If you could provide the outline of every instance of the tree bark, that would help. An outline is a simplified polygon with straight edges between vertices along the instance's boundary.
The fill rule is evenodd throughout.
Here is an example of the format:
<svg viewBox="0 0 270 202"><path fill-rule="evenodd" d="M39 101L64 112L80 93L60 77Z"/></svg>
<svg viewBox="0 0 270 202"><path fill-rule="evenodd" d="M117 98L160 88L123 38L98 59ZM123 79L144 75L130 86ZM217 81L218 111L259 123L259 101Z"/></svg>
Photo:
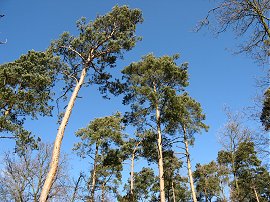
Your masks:
<svg viewBox="0 0 270 202"><path fill-rule="evenodd" d="M134 181L134 161L135 155L133 151L131 159L131 165L130 180L130 193L133 199L134 182L133 179Z"/></svg>
<svg viewBox="0 0 270 202"><path fill-rule="evenodd" d="M141 143L141 141L137 143L132 153L131 161L131 165L130 180L130 193L133 201L134 195L134 165L135 155L138 148Z"/></svg>
<svg viewBox="0 0 270 202"><path fill-rule="evenodd" d="M174 187L173 180L172 182L172 188L173 198L173 202L176 202L175 192Z"/></svg>
<svg viewBox="0 0 270 202"><path fill-rule="evenodd" d="M158 148L158 162L159 172L160 196L160 202L165 202L165 194L164 177L163 161L162 146L162 136L160 122L160 113L158 105L158 103L157 102L155 107L156 109L156 120L157 124L158 142L157 140ZM157 93L155 83L154 85L154 92Z"/></svg>
<svg viewBox="0 0 270 202"><path fill-rule="evenodd" d="M256 201L259 202L260 202L259 199L255 186L253 189L256 197Z"/></svg>
<svg viewBox="0 0 270 202"><path fill-rule="evenodd" d="M92 202L94 202L95 191L96 183L96 172L97 164L98 150L98 146L96 143L95 153L94 164L93 171L91 175L92 175L92 182L91 187L92 187L91 191L91 195L90 200Z"/></svg>
<svg viewBox="0 0 270 202"><path fill-rule="evenodd" d="M105 186L106 185L102 184L102 191L101 198L101 202L105 202Z"/></svg>
<svg viewBox="0 0 270 202"><path fill-rule="evenodd" d="M64 133L72 111L75 101L80 90L84 82L84 80L86 76L87 70L85 66L82 70L79 82L76 85L73 92L65 112L64 116L60 125L58 131L55 141L52 155L52 159L50 164L50 168L45 181L40 197L40 202L46 202L48 196L51 188L53 184L58 168L59 159L60 155L60 150Z"/></svg>
<svg viewBox="0 0 270 202"><path fill-rule="evenodd" d="M183 130L184 132L184 141L185 147L186 159L187 163L188 173L189 178L190 186L192 193L193 202L197 202L196 194L194 184L192 173L191 166L190 155L189 153L188 142L186 134L186 130L184 126Z"/></svg>

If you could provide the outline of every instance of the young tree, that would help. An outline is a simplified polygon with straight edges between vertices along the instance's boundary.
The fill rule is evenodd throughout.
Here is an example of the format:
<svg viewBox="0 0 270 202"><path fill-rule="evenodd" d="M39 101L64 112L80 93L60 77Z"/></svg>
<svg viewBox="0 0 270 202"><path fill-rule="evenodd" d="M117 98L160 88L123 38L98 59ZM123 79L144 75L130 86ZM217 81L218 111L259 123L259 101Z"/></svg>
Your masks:
<svg viewBox="0 0 270 202"><path fill-rule="evenodd" d="M143 138L143 134L137 133L136 134L134 138L129 138L128 141L124 142L124 143L121 149L123 153L124 157L124 159L129 159L130 161L130 177L129 182L130 186L128 190L128 196L130 201L135 201L134 194L134 172L135 162L142 154L142 143L144 139Z"/></svg>
<svg viewBox="0 0 270 202"><path fill-rule="evenodd" d="M135 125L145 128L150 127L156 135L156 139L158 151L157 150L159 172L160 192L160 198L161 202L165 202L165 193L163 159L163 154L162 141L164 134L162 134L162 128L165 123L163 119L164 112L164 108L169 98L173 96L178 92L181 92L188 84L187 65L186 63L178 66L175 61L179 56L168 57L170 56L165 56L157 58L151 54L142 58L142 60L125 67L123 71L126 87L125 91L124 104L131 104L131 109L132 111L126 114L127 121Z"/></svg>
<svg viewBox="0 0 270 202"><path fill-rule="evenodd" d="M195 140L194 134L201 132L203 130L208 131L208 126L203 123L205 116L202 111L200 104L193 99L186 93L182 95L173 97L167 107L166 114L164 117L168 124L167 131L174 134L178 132L180 133L176 139L175 137L175 142L180 142L184 144L184 153L183 153L186 158L190 187L191 188L193 201L195 202L197 201L196 196L191 167L191 162L189 150L189 145L193 145ZM177 146L181 149L182 147Z"/></svg>
<svg viewBox="0 0 270 202"><path fill-rule="evenodd" d="M116 185L121 180L122 162L122 153L119 149L123 142L123 135L122 131L124 128L121 123L122 118L118 112L114 115L95 119L85 128L81 129L76 132L76 136L81 138L81 142L77 143L74 148L74 150L78 151L78 155L83 158L90 157L93 161L93 168L91 169L91 173L86 185L87 191L88 192L84 198L92 202L95 200L95 193L97 189L101 190L103 200L107 190L111 190L116 194L115 185L114 187L112 184ZM110 181L114 183L110 184L113 186L109 186Z"/></svg>
<svg viewBox="0 0 270 202"><path fill-rule="evenodd" d="M72 36L66 32L57 40L53 42L51 49L58 55L68 64L68 68L62 71L65 75L67 85L66 88L66 92L73 91L61 122L55 141L51 163L49 172L44 185L40 201L45 202L55 177L57 170L60 152L60 149L66 126L70 117L76 99L81 88L85 83L86 77L90 78L88 84L91 83L99 84L101 92L106 92L107 89L113 91L116 83L113 84L109 82L111 75L107 70L107 67L114 67L117 59L122 57L123 51L131 50L135 45L139 38L135 36L136 25L142 22L142 12L136 9L131 10L126 6L119 7L115 6L110 13L103 16L98 16L95 21L87 23L84 18L77 22L77 27L79 32L79 36Z"/></svg>
<svg viewBox="0 0 270 202"><path fill-rule="evenodd" d="M0 199L2 202L17 201L24 202L31 201L38 202L43 184L45 180L46 174L49 168L49 163L52 150L52 145L40 143L37 151L33 151L32 149L26 149L23 155L14 157L15 156L11 154L7 154L3 160L4 167L0 170ZM67 159L65 155L64 157L60 159L60 163L58 171L51 191L47 201L67 201L69 198L69 177L67 169Z"/></svg>
<svg viewBox="0 0 270 202"><path fill-rule="evenodd" d="M269 173L265 168L261 166L261 162L257 157L254 148L254 143L248 140L246 141L240 142L235 151L233 157L234 157L232 162L232 156L230 152L224 151L219 151L218 159L219 163L227 166L231 168L230 172L233 176L231 183L231 201L265 201L269 200Z"/></svg>
<svg viewBox="0 0 270 202"><path fill-rule="evenodd" d="M234 193L239 193L239 186L237 176L237 170L235 166L236 151L240 144L241 143L251 139L251 131L244 127L241 123L241 118L240 114L235 114L231 113L228 109L226 109L226 113L228 121L220 132L220 145L221 143L223 149L218 153L218 160L217 160L220 165L224 165L224 161L228 163L226 165L233 178L234 186Z"/></svg>
<svg viewBox="0 0 270 202"><path fill-rule="evenodd" d="M221 201L227 201L222 188L222 178L224 174L223 172L220 172L220 168L218 164L214 161L212 161L208 164L203 165L197 164L196 166L196 170L194 171L194 175L196 187L197 192L201 199L204 198L206 202L208 201L211 202L213 197Z"/></svg>
<svg viewBox="0 0 270 202"><path fill-rule="evenodd" d="M253 57L261 62L268 64L269 60L270 53L269 49L270 45L270 26L269 28L270 20L269 16L270 6L270 0L221 0L217 6L209 11L205 19L199 23L198 29L205 25L209 25L216 24L214 31L218 35L223 32L227 31L227 29L232 28L237 37L249 36L249 40L244 42L240 47L239 53L243 52L246 53L252 54ZM213 19L210 18L213 16ZM213 21L216 20L216 23Z"/></svg>
<svg viewBox="0 0 270 202"><path fill-rule="evenodd" d="M16 150L23 150L26 143L34 143L34 140L30 132L24 129L23 126L26 117L36 118L40 115L43 116L47 116L51 115L52 107L49 103L53 98L52 88L55 84L57 73L60 67L59 58L53 56L52 52L48 51L42 52L30 51L13 62L0 65L0 78L1 82L0 87L0 133L12 133L12 136L1 136L0 138L15 138L17 143Z"/></svg>
<svg viewBox="0 0 270 202"><path fill-rule="evenodd" d="M187 201L190 199L188 189L186 185L187 185L187 179L183 178L180 174L182 166L183 163L176 157L174 152L171 147L171 149L167 150L163 152L164 162L164 172L165 190L165 194L167 201L174 201L172 202L181 201Z"/></svg>
<svg viewBox="0 0 270 202"><path fill-rule="evenodd" d="M133 189L131 193L131 185L130 187L131 181L128 181L130 182L124 186L125 190L127 190L127 194L123 197L119 197L118 201L125 202L134 202L141 201L150 200L151 197L156 194L156 192L154 188L158 180L154 173L154 169L150 168L143 167L141 171L137 172L134 173L133 184Z"/></svg>

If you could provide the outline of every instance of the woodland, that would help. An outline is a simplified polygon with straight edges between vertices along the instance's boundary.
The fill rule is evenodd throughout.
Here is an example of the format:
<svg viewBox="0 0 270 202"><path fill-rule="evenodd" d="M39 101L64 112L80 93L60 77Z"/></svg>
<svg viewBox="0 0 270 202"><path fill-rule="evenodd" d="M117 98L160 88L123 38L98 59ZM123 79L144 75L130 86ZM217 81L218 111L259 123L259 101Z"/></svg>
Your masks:
<svg viewBox="0 0 270 202"><path fill-rule="evenodd" d="M231 32L240 38L244 37L248 38L236 48L234 57L250 57L259 70L263 66L266 73L259 81L262 92L256 102L256 110L235 112L228 106L223 110L227 120L218 134L220 149L217 154L217 158L205 163L194 161L191 151L204 146L196 144L197 137L202 134L206 135L211 126L207 122L207 116L200 102L193 97L189 91L190 79L190 65L186 62L178 62L182 59L178 53L157 56L153 53L141 55L141 59L133 62L121 69L117 64L142 41L144 36L138 36L136 30L144 25L144 11L139 8L132 8L127 5L116 5L109 11L90 20L83 17L76 22L77 33L64 32L56 39L51 39L51 43L42 51L29 50L15 60L0 65L0 145L14 143L13 149L0 155L0 201L7 202L50 201L77 202L81 201L90 202L137 202L141 201L158 202L266 202L270 201L269 146L270 116L269 58L270 54L270 0L221 0L216 2L215 6L206 13L194 27L194 32L199 33L206 29L209 35L213 34L218 37L224 33ZM67 135L76 136L76 142L72 142L72 152L88 167L83 170L74 170L70 172L71 161L68 152L63 151L67 128L79 100L86 98L79 95L83 89L91 89L88 93L100 95L110 103L110 99L118 97L125 110L119 110L114 113L92 119L83 128L77 128L75 133ZM43 141L43 137L33 133L25 125L33 120L38 124L40 117L57 117L57 129L53 135L54 141L50 143ZM245 125L242 120L247 117L260 126L255 132ZM10 41L2 40L0 45L3 51ZM96 107L92 105L84 109L90 111ZM0 19L3 23L6 17L4 12ZM93 92L91 86L97 86L97 90Z"/></svg>

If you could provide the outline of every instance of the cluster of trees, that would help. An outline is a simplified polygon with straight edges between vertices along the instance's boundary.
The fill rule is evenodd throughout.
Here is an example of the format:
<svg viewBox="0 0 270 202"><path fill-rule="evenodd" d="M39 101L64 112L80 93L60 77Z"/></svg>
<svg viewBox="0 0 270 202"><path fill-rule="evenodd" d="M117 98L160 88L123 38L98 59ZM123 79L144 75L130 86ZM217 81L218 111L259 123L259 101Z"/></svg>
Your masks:
<svg viewBox="0 0 270 202"><path fill-rule="evenodd" d="M113 78L108 68L115 67L117 59L122 58L124 52L132 49L141 38L135 35L137 25L143 21L142 12L137 9L131 9L126 6L116 6L107 14L87 23L85 17L77 22L78 36L73 36L66 31L43 52L30 51L15 61L0 66L0 126L1 138L11 138L16 140L16 150L18 157L14 158L9 153L4 160L4 167L0 174L0 197L1 201L81 201L108 201L116 199L123 202L132 201L251 201L270 201L270 178L268 170L262 164L256 151L255 139L251 132L242 128L240 123L230 118L222 133L223 137L223 148L218 154L217 160L204 165L198 164L193 172L189 147L195 144L195 135L208 130L208 126L204 122L206 118L200 104L189 95L186 89L189 84L188 63L177 64L178 55L156 57L152 53L142 57L140 61L132 63L122 70L122 80ZM129 111L91 120L86 127L78 130L75 135L81 140L73 146L79 157L89 161L89 173L81 173L73 183L62 169L67 167L65 157L60 158L60 150L66 127L81 88L94 84L98 85L100 92L106 96L110 93L114 95L123 94L123 104L129 107ZM240 50L257 52L260 58L268 59L269 51L269 19L266 14L269 10L269 1L226 0L210 12L200 26L208 23L209 15L213 12L220 21L221 28L218 32L226 30L231 25L243 35L254 24L255 30L250 42ZM41 144L30 132L23 128L26 117L36 118L52 114L54 97L53 88L60 81L63 88L62 98L70 98L61 117L57 135L53 146ZM269 127L269 91L267 91L261 120L267 131ZM127 162L130 166L130 176L121 193L123 168ZM150 165L137 172L136 163L142 160ZM134 128L134 134L126 134L125 129L128 125ZM187 175L183 175L184 165Z"/></svg>

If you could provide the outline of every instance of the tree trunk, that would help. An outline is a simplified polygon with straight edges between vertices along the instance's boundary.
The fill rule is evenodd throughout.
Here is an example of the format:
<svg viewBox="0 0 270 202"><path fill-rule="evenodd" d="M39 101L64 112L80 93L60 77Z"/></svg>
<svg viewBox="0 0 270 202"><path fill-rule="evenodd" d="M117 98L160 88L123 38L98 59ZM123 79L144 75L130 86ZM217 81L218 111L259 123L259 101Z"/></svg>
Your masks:
<svg viewBox="0 0 270 202"><path fill-rule="evenodd" d="M136 145L132 153L131 161L131 165L130 180L130 192L132 200L133 202L134 198L134 165L135 155L138 148L141 143L141 141L139 141Z"/></svg>
<svg viewBox="0 0 270 202"><path fill-rule="evenodd" d="M176 202L175 192L174 187L173 180L172 182L172 188L173 198L173 202Z"/></svg>
<svg viewBox="0 0 270 202"><path fill-rule="evenodd" d="M235 162L234 152L231 153L232 167L233 173L235 185L236 193L237 197L236 195L237 200L239 200L239 188L238 181L236 173Z"/></svg>
<svg viewBox="0 0 270 202"><path fill-rule="evenodd" d="M260 202L259 199L255 186L253 189L256 197L256 201L259 202Z"/></svg>
<svg viewBox="0 0 270 202"><path fill-rule="evenodd" d="M96 183L96 169L97 165L98 149L98 145L96 144L95 152L94 165L92 174L90 175L92 175L91 179L92 177L92 181L91 188L92 186L91 190L91 194L90 201L93 202L94 202L95 191Z"/></svg>
<svg viewBox="0 0 270 202"><path fill-rule="evenodd" d="M81 172L80 175L75 185L74 191L72 195L71 202L75 202L76 196L79 186L79 184L83 176L83 175Z"/></svg>
<svg viewBox="0 0 270 202"><path fill-rule="evenodd" d="M190 156L188 146L188 142L186 134L186 130L184 126L183 130L184 132L184 141L185 147L186 159L187 163L188 173L189 178L190 186L192 193L193 202L197 202L196 194L194 185L192 173L191 166Z"/></svg>
<svg viewBox="0 0 270 202"><path fill-rule="evenodd" d="M105 202L105 186L106 185L102 184L102 191L101 198L101 202Z"/></svg>
<svg viewBox="0 0 270 202"><path fill-rule="evenodd" d="M86 71L87 73L86 67L82 69L82 71L79 82L76 85L73 92L65 112L64 116L60 125L58 131L55 141L52 155L52 159L50 164L50 168L45 181L40 197L40 202L46 202L48 196L51 188L55 179L56 174L58 169L59 160L60 152L62 141L66 127L67 124L69 120L73 107L78 94L84 82L84 80L86 76Z"/></svg>
<svg viewBox="0 0 270 202"><path fill-rule="evenodd" d="M157 125L158 141L157 140L158 146L158 162L159 172L160 196L160 202L165 202L165 194L164 177L163 163L162 144L162 138L160 122L160 113L158 105L158 103L157 102L155 107L156 109L156 119ZM154 85L154 92L157 93L155 83Z"/></svg>
<svg viewBox="0 0 270 202"><path fill-rule="evenodd" d="M135 155L133 151L131 159L131 165L130 180L130 193L132 201L133 201L134 195L134 191L133 193L134 187L134 180L133 182L134 178L134 161Z"/></svg>

